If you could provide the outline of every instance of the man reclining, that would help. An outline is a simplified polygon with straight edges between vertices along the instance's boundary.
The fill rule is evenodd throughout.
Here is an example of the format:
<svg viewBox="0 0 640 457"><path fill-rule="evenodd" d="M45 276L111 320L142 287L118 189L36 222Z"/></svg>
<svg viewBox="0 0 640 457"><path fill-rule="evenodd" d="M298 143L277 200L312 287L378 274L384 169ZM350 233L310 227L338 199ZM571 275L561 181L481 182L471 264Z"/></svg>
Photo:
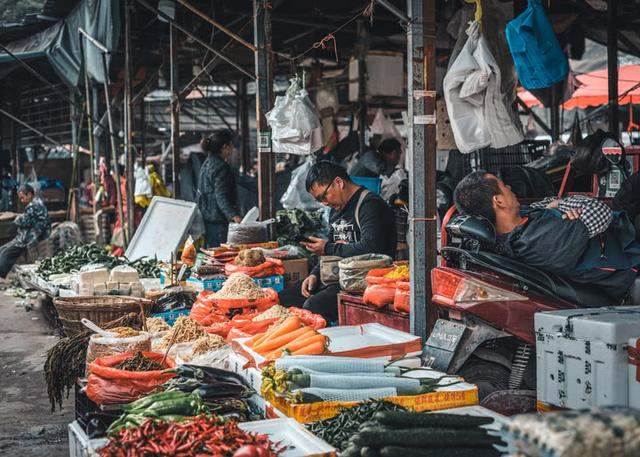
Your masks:
<svg viewBox="0 0 640 457"><path fill-rule="evenodd" d="M477 171L466 176L457 186L454 192L454 200L457 208L462 213L486 218L495 225L497 236L496 251L526 264L563 277L575 282L592 284L600 287L612 300L612 304L623 304L637 275L640 258L640 245L635 240L635 230L624 213L612 212L604 202L583 196L572 196L560 200L549 198L522 209L516 195L497 177L484 171Z"/></svg>

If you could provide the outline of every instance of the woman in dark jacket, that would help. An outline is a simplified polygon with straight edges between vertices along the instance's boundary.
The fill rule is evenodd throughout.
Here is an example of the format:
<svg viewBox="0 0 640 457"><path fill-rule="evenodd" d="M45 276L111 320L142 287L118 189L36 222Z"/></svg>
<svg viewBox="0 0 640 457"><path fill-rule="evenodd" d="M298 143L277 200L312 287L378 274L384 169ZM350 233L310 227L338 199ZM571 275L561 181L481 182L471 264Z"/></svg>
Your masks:
<svg viewBox="0 0 640 457"><path fill-rule="evenodd" d="M235 177L229 165L226 161L234 151L233 134L230 130L219 130L201 141L202 150L207 153L207 157L201 169L198 198L198 204L205 223L205 233L207 246L211 247L218 246L226 241L229 222L241 222Z"/></svg>

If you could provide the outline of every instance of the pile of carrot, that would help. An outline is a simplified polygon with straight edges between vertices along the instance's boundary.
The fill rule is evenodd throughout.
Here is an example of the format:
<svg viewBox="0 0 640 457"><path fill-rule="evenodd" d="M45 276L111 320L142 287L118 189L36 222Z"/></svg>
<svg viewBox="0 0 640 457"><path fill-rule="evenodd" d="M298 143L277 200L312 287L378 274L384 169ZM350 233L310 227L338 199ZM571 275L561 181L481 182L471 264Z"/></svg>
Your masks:
<svg viewBox="0 0 640 457"><path fill-rule="evenodd" d="M256 334L252 339L247 342L248 346L268 360L276 360L284 354L299 355L317 355L325 353L328 345L328 339L309 326L304 325L301 319L297 316L291 316L286 318L283 322L273 326L265 332Z"/></svg>

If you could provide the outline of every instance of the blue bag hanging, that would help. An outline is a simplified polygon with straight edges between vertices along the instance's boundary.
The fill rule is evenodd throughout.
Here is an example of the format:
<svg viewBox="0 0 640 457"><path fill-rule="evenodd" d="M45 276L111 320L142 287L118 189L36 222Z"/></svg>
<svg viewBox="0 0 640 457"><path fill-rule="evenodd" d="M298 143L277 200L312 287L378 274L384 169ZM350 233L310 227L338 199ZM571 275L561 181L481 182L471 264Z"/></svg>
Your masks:
<svg viewBox="0 0 640 457"><path fill-rule="evenodd" d="M513 58L520 82L525 89L540 89L547 88L565 79L569 69L567 58L562 50L542 5L539 0L529 0L527 9L521 14L506 25L506 38Z"/></svg>

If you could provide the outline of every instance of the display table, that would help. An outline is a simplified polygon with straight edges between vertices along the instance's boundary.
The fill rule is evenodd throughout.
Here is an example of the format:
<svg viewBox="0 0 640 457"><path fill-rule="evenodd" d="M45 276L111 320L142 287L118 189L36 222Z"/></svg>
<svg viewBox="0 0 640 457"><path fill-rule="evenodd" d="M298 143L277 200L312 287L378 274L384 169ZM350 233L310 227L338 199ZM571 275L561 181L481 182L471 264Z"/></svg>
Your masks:
<svg viewBox="0 0 640 457"><path fill-rule="evenodd" d="M409 314L398 312L388 308L375 308L365 304L361 295L353 295L341 292L338 296L338 306L339 326L358 325L368 323L377 323L399 330L406 332L410 332L410 327Z"/></svg>

